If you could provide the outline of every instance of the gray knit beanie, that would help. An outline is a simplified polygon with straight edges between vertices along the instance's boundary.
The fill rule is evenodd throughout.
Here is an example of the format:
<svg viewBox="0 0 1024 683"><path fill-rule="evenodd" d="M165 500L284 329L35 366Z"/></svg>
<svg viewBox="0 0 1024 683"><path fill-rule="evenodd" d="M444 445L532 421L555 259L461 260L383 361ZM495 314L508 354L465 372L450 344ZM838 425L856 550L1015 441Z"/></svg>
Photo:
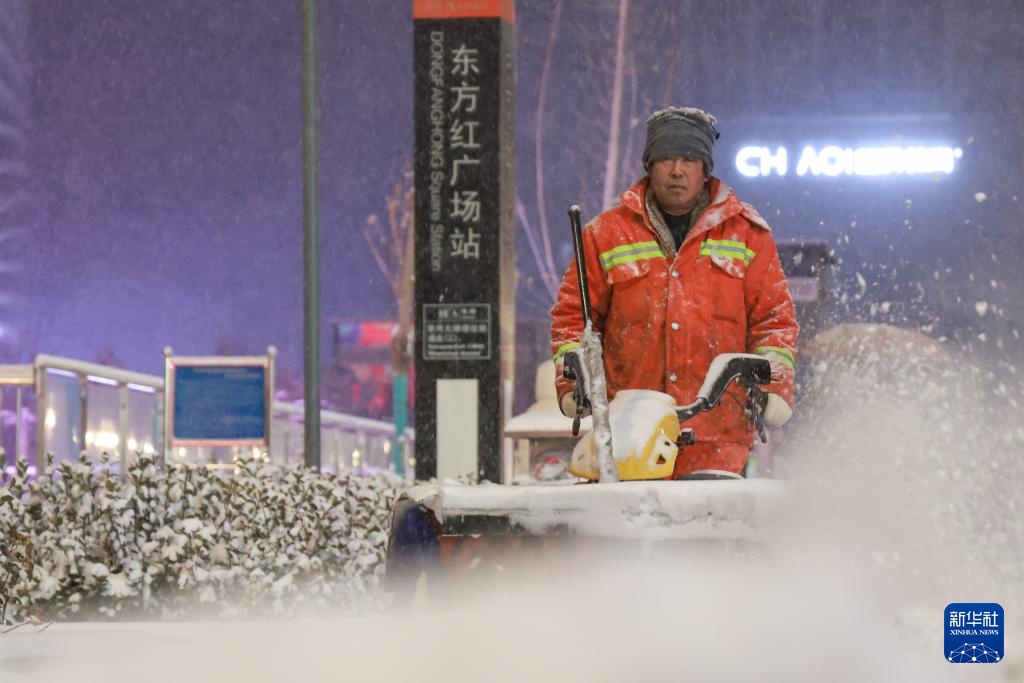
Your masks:
<svg viewBox="0 0 1024 683"><path fill-rule="evenodd" d="M689 107L668 107L650 115L646 122L646 143L643 155L643 163L645 170L649 171L652 162L665 158L683 156L703 160L706 175L710 175L713 169L713 144L720 136L715 127L717 120L714 116L702 110Z"/></svg>

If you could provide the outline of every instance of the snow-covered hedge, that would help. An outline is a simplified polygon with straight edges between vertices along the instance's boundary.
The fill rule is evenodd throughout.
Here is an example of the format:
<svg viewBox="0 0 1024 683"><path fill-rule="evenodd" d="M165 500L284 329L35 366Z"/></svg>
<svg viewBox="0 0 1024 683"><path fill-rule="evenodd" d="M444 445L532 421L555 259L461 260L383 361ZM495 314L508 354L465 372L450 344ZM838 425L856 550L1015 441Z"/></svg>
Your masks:
<svg viewBox="0 0 1024 683"><path fill-rule="evenodd" d="M39 477L29 481L25 461L18 460L15 474L0 487L0 599L3 609L2 621L114 618L184 618L306 613L319 610L356 609L372 604L383 569L392 506L404 486L397 477L323 474L310 469L247 464L231 475L193 466L161 468L154 456L140 455L123 478L105 462L95 465L87 460L49 464Z"/></svg>

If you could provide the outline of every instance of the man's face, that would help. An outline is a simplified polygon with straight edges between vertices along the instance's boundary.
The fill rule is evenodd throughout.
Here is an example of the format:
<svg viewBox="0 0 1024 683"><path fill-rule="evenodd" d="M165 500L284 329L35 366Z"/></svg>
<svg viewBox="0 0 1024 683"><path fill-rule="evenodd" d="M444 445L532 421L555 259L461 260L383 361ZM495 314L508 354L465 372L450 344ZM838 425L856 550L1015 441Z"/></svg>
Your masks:
<svg viewBox="0 0 1024 683"><path fill-rule="evenodd" d="M702 160L688 157L672 157L657 160L652 163L649 172L651 189L660 208L669 214L682 215L689 213L694 207L704 185L705 178Z"/></svg>

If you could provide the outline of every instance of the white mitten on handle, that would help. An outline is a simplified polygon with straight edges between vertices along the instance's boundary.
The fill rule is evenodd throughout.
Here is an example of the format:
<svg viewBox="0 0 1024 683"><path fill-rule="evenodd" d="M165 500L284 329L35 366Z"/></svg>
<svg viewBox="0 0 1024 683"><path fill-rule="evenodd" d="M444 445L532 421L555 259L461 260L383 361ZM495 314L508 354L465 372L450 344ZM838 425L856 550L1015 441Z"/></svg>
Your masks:
<svg viewBox="0 0 1024 683"><path fill-rule="evenodd" d="M560 407L561 411L566 417L575 418L577 413L575 401L572 390L563 395L560 400ZM584 407L580 416L581 418L591 415L589 407Z"/></svg>
<svg viewBox="0 0 1024 683"><path fill-rule="evenodd" d="M788 405L784 399L773 393L768 393L767 401L765 407L763 415L765 425L769 427L779 427L786 423L792 415L792 408Z"/></svg>

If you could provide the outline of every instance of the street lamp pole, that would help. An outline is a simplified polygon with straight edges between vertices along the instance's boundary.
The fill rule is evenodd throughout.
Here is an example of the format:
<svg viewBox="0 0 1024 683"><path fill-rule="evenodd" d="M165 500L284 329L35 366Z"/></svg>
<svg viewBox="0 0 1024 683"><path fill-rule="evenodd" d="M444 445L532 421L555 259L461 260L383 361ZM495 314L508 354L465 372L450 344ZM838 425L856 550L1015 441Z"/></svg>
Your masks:
<svg viewBox="0 0 1024 683"><path fill-rule="evenodd" d="M302 60L303 144L304 316L304 441L305 463L307 467L320 468L320 341L319 337L320 291L318 202L318 162L316 96L316 0L302 0L303 41Z"/></svg>

